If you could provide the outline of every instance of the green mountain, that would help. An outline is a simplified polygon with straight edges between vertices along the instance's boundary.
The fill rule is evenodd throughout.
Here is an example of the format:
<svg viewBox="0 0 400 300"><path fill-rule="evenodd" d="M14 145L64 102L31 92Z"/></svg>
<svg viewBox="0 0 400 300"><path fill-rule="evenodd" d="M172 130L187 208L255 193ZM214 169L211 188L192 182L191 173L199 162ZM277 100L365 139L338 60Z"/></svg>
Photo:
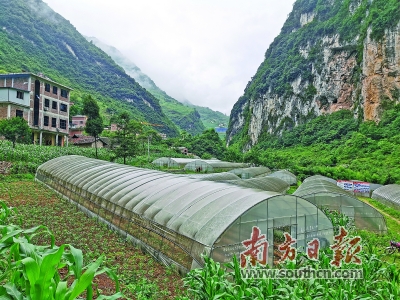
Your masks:
<svg viewBox="0 0 400 300"><path fill-rule="evenodd" d="M97 99L105 116L109 118L114 113L126 110L130 112L136 119L162 125L156 129L172 137L179 134L176 127L163 112L157 99L143 88L132 78L105 53L93 44L88 42L70 23L60 15L54 12L47 4L40 0L0 0L0 72L5 73L27 71L34 73L42 73L53 80L71 87L75 90L71 95L71 100L76 104L75 109L79 107L83 95L88 92Z"/></svg>
<svg viewBox="0 0 400 300"><path fill-rule="evenodd" d="M265 58L246 87L244 92L232 109L227 136L228 144L238 144L246 150L263 141L270 135L280 137L284 131L292 131L295 127L306 123L320 115L329 114L344 109L350 111L353 117L361 121L369 120L379 122L388 104L400 102L400 0L297 0L280 33L274 40L265 54Z"/></svg>
<svg viewBox="0 0 400 300"><path fill-rule="evenodd" d="M206 128L224 127L225 129L227 126L229 121L229 117L226 115L218 111L215 111L207 107L198 106L190 103L191 102L187 102L184 104L190 107L194 107L197 110L201 117L203 123Z"/></svg>
<svg viewBox="0 0 400 300"><path fill-rule="evenodd" d="M196 109L184 105L180 102L171 97L163 91L154 83L152 79L142 72L139 67L138 67L126 57L116 48L106 44L94 37L86 37L86 39L101 49L106 53L120 66L124 69L126 73L136 80L139 84L159 100L162 110L175 125L193 135L199 134L203 132L205 128Z"/></svg>

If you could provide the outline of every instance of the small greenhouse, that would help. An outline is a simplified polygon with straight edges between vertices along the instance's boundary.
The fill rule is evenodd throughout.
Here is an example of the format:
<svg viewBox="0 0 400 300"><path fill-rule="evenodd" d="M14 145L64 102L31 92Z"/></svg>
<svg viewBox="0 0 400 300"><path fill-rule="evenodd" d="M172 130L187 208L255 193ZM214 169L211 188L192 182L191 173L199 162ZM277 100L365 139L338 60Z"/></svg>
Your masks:
<svg viewBox="0 0 400 300"><path fill-rule="evenodd" d="M253 226L258 226L269 242L268 255L268 263L272 265L276 259L275 254L280 243L283 232L289 232L297 241L296 248L305 249L307 242L317 237L326 245L333 242L333 225L323 212L310 202L296 196L246 189L224 183L199 180L153 170L139 168L73 155L55 158L41 165L37 170L36 179L67 198L88 214L96 217L124 235L128 239L167 265L174 264L180 270L184 272L203 265L201 254L206 253L219 262L229 261L233 254L237 255L246 249L241 242L250 239Z"/></svg>
<svg viewBox="0 0 400 300"><path fill-rule="evenodd" d="M400 208L400 185L396 184L390 184L378 188L373 191L371 198L372 198L388 206L398 209Z"/></svg>
<svg viewBox="0 0 400 300"><path fill-rule="evenodd" d="M224 182L235 185L247 188L260 189L260 190L276 192L281 193L286 193L290 186L287 182L278 178L274 177L258 177L256 178L245 179L231 180L226 180L222 182Z"/></svg>
<svg viewBox="0 0 400 300"><path fill-rule="evenodd" d="M183 168L186 164L195 160L197 159L192 158L174 158L166 157L163 157L156 159L151 163L154 165L159 167L178 168Z"/></svg>
<svg viewBox="0 0 400 300"><path fill-rule="evenodd" d="M324 207L341 212L354 220L354 225L359 229L365 229L379 233L387 233L387 228L385 220L381 213L371 206L361 201L349 193L332 183L322 179L315 178L314 180L309 180L300 185L300 187L292 194L301 197L320 207Z"/></svg>
<svg viewBox="0 0 400 300"><path fill-rule="evenodd" d="M248 165L249 164L241 163L235 163L222 161L212 160L195 160L185 165L184 170L188 170L198 172L209 172L228 171L237 168L247 167Z"/></svg>
<svg viewBox="0 0 400 300"><path fill-rule="evenodd" d="M152 164L159 168L163 167L174 168L179 168L179 165L172 160L168 157L160 157L162 158L158 158L153 161Z"/></svg>
<svg viewBox="0 0 400 300"><path fill-rule="evenodd" d="M324 176L320 175L315 175L305 178L303 182L307 182L307 181L319 179L321 180L325 180L332 183L336 185L337 183L337 181L336 180L329 177Z"/></svg>
<svg viewBox="0 0 400 300"><path fill-rule="evenodd" d="M297 183L297 177L292 173L286 170L278 170L280 171L276 171L268 175L268 176L273 177L275 177L285 181L290 185L296 185Z"/></svg>
<svg viewBox="0 0 400 300"><path fill-rule="evenodd" d="M178 168L184 168L187 164L195 161L199 161L199 159L195 158L174 158L166 157L163 157L156 159L151 163L154 165L158 167ZM210 159L212 160L201 160L206 162L215 161L220 161L218 160Z"/></svg>
<svg viewBox="0 0 400 300"><path fill-rule="evenodd" d="M246 179L255 177L260 176L265 176L271 173L271 171L269 168L262 166L260 167L240 168L229 171L230 172L242 178L242 179Z"/></svg>

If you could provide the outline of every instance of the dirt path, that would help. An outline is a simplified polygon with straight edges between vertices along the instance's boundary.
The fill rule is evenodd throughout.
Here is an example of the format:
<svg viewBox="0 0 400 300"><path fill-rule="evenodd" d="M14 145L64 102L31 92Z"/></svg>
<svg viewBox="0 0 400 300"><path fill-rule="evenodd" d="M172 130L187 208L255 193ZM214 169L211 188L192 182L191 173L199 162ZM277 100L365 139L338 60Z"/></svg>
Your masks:
<svg viewBox="0 0 400 300"><path fill-rule="evenodd" d="M365 202L373 207L383 215L397 223L399 226L400 224L400 220L399 220L396 218L381 210L375 206L370 202L368 198L362 198L360 199L359 197L359 200Z"/></svg>

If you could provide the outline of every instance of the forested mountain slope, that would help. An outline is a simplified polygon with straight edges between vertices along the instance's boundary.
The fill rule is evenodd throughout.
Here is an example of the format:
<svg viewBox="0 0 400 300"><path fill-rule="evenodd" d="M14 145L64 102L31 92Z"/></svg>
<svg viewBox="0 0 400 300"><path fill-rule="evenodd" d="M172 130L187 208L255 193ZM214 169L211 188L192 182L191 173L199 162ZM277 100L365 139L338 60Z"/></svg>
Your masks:
<svg viewBox="0 0 400 300"><path fill-rule="evenodd" d="M85 93L90 93L99 101L103 112L114 113L127 109L136 119L164 125L156 129L170 136L176 136L178 132L177 128L162 111L158 100L143 88L132 78L105 53L87 40L65 19L50 8L42 0L0 0L0 69L2 73L27 71L35 73L42 73L51 79L71 87L75 90L71 95L72 101L78 103L81 96Z"/></svg>
<svg viewBox="0 0 400 300"><path fill-rule="evenodd" d="M292 131L294 127L307 122L317 116L345 109L350 111L354 117L360 121L372 120L378 122L387 106L400 101L400 2L396 0L297 0L280 33L275 39L266 52L264 60L248 84L243 95L234 106L231 113L227 137L228 144L238 144L243 149L248 149L258 143L270 135L280 136L284 131Z"/></svg>

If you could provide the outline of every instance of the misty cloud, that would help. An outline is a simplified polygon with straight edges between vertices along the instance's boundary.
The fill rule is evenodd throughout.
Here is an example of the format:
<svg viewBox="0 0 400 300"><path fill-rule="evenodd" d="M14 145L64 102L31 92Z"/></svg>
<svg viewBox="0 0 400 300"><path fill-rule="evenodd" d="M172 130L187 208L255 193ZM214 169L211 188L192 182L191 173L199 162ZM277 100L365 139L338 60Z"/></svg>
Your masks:
<svg viewBox="0 0 400 300"><path fill-rule="evenodd" d="M171 96L181 101L187 100L197 105L206 106L229 115L233 105L243 93L245 87L263 60L265 52L269 45L278 34L288 14L291 10L294 0L238 0L234 1L222 0L203 0L199 1L177 0L163 1L165 0L130 1L116 0L112 1L86 0L44 0L53 9L71 22L82 34L95 37L116 48L132 61L162 89Z"/></svg>

